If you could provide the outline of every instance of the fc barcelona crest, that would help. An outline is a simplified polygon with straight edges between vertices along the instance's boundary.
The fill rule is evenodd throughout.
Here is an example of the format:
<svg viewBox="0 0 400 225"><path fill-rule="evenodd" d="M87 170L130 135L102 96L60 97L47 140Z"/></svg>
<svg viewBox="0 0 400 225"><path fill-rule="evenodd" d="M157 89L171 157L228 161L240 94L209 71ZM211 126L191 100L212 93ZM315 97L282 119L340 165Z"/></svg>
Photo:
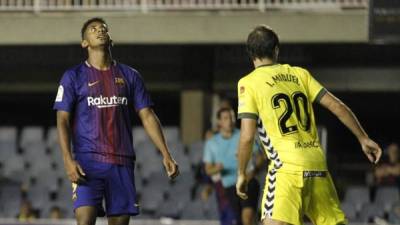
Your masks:
<svg viewBox="0 0 400 225"><path fill-rule="evenodd" d="M125 82L123 78L117 77L115 79L115 84L120 85L125 85Z"/></svg>

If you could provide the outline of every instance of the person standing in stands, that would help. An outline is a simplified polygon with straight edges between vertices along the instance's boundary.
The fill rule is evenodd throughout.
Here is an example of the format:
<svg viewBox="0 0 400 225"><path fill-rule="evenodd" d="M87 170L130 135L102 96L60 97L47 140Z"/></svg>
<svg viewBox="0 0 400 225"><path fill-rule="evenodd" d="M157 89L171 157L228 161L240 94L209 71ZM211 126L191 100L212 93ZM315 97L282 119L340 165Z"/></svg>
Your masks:
<svg viewBox="0 0 400 225"><path fill-rule="evenodd" d="M235 186L238 169L237 152L239 140L239 130L235 128L235 114L231 108L220 108L217 113L218 133L216 134L208 140L205 145L203 161L205 165L205 170L207 175L213 178L214 182L217 183L216 187L218 187L218 181L220 180L224 190L217 189L218 193L220 204L222 204L224 199L227 199L229 203L220 213L221 217L226 218L230 224L237 224L250 225L255 224L258 200L259 188L259 183L253 176L249 176L249 198L245 200L241 200L236 193ZM233 210L234 217L234 221L231 222L232 218L230 215L231 210ZM253 144L253 150L257 152L257 145Z"/></svg>

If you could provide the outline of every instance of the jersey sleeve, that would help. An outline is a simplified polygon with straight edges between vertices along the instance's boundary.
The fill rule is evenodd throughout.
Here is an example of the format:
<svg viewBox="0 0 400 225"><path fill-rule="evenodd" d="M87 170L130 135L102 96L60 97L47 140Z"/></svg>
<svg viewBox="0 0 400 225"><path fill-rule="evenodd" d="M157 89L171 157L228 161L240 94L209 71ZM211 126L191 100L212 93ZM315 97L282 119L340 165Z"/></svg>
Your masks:
<svg viewBox="0 0 400 225"><path fill-rule="evenodd" d="M206 163L214 163L215 161L212 150L212 145L211 147L212 143L209 141L207 141L204 148L203 157L203 162Z"/></svg>
<svg viewBox="0 0 400 225"><path fill-rule="evenodd" d="M76 95L73 78L73 73L67 71L63 75L59 85L57 94L53 108L53 109L62 111L71 112L73 109L76 102Z"/></svg>
<svg viewBox="0 0 400 225"><path fill-rule="evenodd" d="M135 74L133 84L133 98L134 106L136 111L139 111L144 108L148 107L153 106L153 103L147 90L145 86L141 75L137 72L135 72Z"/></svg>
<svg viewBox="0 0 400 225"><path fill-rule="evenodd" d="M238 117L239 119L246 118L257 119L258 117L258 112L257 105L255 99L254 93L250 86L242 78L238 83L237 92L238 90Z"/></svg>
<svg viewBox="0 0 400 225"><path fill-rule="evenodd" d="M305 76L306 81L305 79L306 88L308 96L312 103L313 102L319 102L321 99L327 92L326 88L323 87L307 70L303 69Z"/></svg>

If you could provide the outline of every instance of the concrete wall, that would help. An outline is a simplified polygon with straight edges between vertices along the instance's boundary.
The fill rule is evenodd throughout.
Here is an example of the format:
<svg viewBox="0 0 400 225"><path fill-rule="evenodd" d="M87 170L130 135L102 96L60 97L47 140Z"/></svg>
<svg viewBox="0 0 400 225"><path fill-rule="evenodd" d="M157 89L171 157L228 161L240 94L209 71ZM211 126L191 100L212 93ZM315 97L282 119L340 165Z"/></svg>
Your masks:
<svg viewBox="0 0 400 225"><path fill-rule="evenodd" d="M80 42L80 29L82 24L86 19L96 16L104 17L110 25L113 38L116 43L128 43L132 44L143 43L149 44L156 43L160 44L205 43L243 43L249 31L257 24L267 24L276 30L281 38L282 42L292 43L327 42L368 42L367 10L323 11L280 11L279 10L263 12L254 11L192 12L151 12L146 14L125 12L101 13L58 12L48 13L0 13L0 27L2 31L0 38L0 44L4 45L19 44L68 44Z"/></svg>

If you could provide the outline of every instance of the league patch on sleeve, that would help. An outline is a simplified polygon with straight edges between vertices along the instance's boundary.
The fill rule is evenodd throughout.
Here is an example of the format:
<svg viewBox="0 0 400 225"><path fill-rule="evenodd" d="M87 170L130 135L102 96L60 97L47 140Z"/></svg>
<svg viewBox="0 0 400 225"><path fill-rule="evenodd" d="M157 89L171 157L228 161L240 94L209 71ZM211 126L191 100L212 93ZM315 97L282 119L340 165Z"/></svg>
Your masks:
<svg viewBox="0 0 400 225"><path fill-rule="evenodd" d="M62 85L60 85L58 89L58 90L55 102L62 102L64 90Z"/></svg>

